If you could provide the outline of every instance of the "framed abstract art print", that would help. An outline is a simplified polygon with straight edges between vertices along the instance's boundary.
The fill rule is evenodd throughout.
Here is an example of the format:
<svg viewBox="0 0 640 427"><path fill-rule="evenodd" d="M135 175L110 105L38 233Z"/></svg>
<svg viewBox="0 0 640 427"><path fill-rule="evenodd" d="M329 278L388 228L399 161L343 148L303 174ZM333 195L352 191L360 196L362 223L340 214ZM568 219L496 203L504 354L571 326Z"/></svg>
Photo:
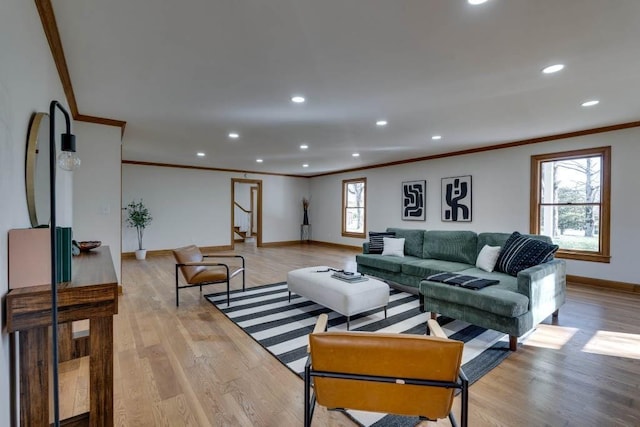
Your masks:
<svg viewBox="0 0 640 427"><path fill-rule="evenodd" d="M441 195L442 199L442 221L449 222L471 222L472 218L472 176L465 176L442 178L442 191Z"/></svg>
<svg viewBox="0 0 640 427"><path fill-rule="evenodd" d="M408 181L402 183L402 220L413 220L426 221L426 205L425 201L426 187L426 180L421 180L419 181Z"/></svg>

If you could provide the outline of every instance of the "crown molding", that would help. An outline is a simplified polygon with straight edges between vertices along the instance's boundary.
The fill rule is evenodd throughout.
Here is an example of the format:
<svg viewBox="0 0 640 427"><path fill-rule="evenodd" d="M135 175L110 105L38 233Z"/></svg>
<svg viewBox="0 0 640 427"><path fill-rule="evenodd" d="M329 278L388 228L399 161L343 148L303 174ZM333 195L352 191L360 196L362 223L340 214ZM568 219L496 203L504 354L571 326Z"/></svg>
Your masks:
<svg viewBox="0 0 640 427"><path fill-rule="evenodd" d="M281 176L299 178L310 178L309 176L289 174L282 173L266 172L245 170L221 168L190 165L184 165L167 163L149 162L144 161L124 160L120 163L125 164L160 167L175 168L190 169L210 171L225 172L262 175Z"/></svg>
<svg viewBox="0 0 640 427"><path fill-rule="evenodd" d="M50 0L34 0L41 20L42 24L58 73L67 101L72 116L74 120L111 126L121 127L121 138L123 137L126 125L126 121L84 115L79 113L78 107L73 88L59 32L52 5Z"/></svg>
<svg viewBox="0 0 640 427"><path fill-rule="evenodd" d="M632 122L622 123L606 126L539 137L498 144L475 148L444 153L421 157L378 164L312 175L308 176L311 178L365 170L399 165L442 158L451 157L482 152L509 148L532 144L536 144L564 139L627 129L631 128L640 127L640 121L634 121Z"/></svg>
<svg viewBox="0 0 640 427"><path fill-rule="evenodd" d="M76 119L74 120L90 123L100 124L109 126L120 127L121 129L121 139L124 135L127 122L119 120L112 119L93 116L83 115L84 114L79 114L73 118Z"/></svg>

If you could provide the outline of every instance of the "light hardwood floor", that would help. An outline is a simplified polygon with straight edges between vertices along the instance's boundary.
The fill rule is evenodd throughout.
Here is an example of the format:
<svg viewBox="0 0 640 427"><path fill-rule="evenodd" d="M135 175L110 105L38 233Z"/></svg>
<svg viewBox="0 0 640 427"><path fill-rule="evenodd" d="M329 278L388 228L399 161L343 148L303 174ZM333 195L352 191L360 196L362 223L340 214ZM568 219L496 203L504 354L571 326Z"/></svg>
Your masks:
<svg viewBox="0 0 640 427"><path fill-rule="evenodd" d="M299 426L303 424L303 382L239 329L201 296L197 288L182 290L179 309L175 307L174 284L174 262L172 256L153 256L142 262L131 259L123 260L123 294L119 301L119 313L114 319L115 350L114 365L115 421L116 426ZM470 426L640 426L640 296L591 288L569 287L567 304L561 309L558 324L543 323L515 353L470 388ZM285 281L287 271L309 265L327 265L355 269L355 252L345 249L306 244L260 249L239 243L235 251L246 256L248 270L247 287ZM350 426L355 425L342 414L317 408L313 426ZM205 293L221 290L222 284L205 287ZM236 279L231 287L240 288L240 281ZM437 425L450 425L445 419Z"/></svg>

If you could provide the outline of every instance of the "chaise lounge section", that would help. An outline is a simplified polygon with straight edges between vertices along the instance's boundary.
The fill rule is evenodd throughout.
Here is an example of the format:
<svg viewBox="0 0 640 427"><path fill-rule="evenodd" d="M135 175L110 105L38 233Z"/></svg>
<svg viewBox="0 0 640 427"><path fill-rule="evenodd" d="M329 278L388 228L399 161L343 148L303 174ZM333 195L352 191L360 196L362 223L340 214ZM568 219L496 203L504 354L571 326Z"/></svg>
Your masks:
<svg viewBox="0 0 640 427"><path fill-rule="evenodd" d="M363 244L363 253L356 256L358 272L375 276L413 289L420 294L421 306L434 317L437 313L489 329L500 331L509 335L510 350L516 351L517 338L525 334L550 315L557 316L559 308L564 304L566 289L566 266L563 260L552 259L553 252L541 262L511 274L499 271L486 271L476 266L479 254L485 246L504 248L506 243L511 247L515 236L522 242L545 242L546 246L552 246L550 239L546 236L503 233L477 233L470 231L434 231L388 228L386 233L394 233L396 238L405 238L403 257L369 253L370 242ZM461 274L484 279L497 280L496 284L476 290L425 279L429 276L444 272Z"/></svg>

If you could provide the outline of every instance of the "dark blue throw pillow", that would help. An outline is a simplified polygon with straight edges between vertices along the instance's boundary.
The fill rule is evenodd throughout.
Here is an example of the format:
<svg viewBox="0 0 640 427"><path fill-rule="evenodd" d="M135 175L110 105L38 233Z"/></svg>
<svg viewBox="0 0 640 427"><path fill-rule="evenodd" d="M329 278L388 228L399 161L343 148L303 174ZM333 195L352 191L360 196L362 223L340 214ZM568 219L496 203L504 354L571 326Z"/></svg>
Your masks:
<svg viewBox="0 0 640 427"><path fill-rule="evenodd" d="M553 259L553 254L559 249L558 245L553 245L543 241L524 236L518 232L514 232L505 243L500 253L494 270L503 272L516 277L519 271L520 271Z"/></svg>
<svg viewBox="0 0 640 427"><path fill-rule="evenodd" d="M395 237L395 232L369 232L369 254L382 254L384 248L383 237Z"/></svg>

